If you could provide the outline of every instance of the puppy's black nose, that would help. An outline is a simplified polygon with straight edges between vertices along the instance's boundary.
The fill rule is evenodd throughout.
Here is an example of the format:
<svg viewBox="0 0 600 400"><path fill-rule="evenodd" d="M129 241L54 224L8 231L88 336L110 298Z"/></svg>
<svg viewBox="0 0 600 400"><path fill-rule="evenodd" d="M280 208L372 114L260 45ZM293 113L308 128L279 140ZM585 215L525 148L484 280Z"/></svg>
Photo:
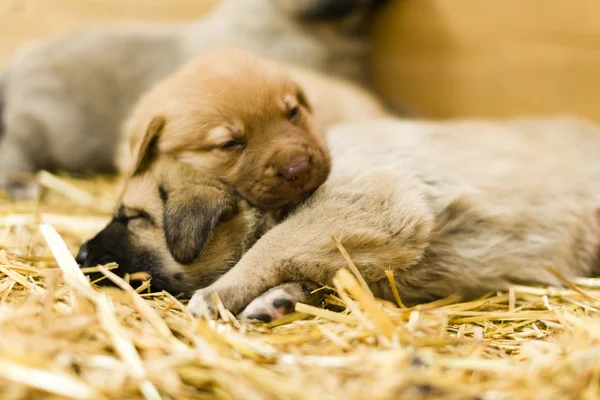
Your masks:
<svg viewBox="0 0 600 400"><path fill-rule="evenodd" d="M76 262L81 266L83 266L85 262L89 255L88 242L84 242L81 246L76 257Z"/></svg>

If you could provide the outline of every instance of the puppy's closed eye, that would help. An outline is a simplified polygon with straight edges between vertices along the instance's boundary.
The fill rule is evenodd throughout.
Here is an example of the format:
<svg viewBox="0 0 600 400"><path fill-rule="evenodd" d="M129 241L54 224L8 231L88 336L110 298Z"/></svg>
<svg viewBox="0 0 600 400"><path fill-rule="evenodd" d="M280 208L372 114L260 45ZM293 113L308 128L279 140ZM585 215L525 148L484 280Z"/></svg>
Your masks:
<svg viewBox="0 0 600 400"><path fill-rule="evenodd" d="M242 150L246 147L246 143L242 141L238 140L232 140L225 142L219 146L220 149L228 151Z"/></svg>
<svg viewBox="0 0 600 400"><path fill-rule="evenodd" d="M242 124L238 122L235 122L226 126L225 125L214 128L209 131L206 140L210 147L210 150L218 150L230 152L233 151L237 151L245 149L247 143L243 132L243 128Z"/></svg>
<svg viewBox="0 0 600 400"><path fill-rule="evenodd" d="M114 215L113 220L120 223L124 224L128 224L132 220L140 219L145 220L149 222L153 222L149 214L142 210L137 209L127 208L123 206L120 206L116 214Z"/></svg>

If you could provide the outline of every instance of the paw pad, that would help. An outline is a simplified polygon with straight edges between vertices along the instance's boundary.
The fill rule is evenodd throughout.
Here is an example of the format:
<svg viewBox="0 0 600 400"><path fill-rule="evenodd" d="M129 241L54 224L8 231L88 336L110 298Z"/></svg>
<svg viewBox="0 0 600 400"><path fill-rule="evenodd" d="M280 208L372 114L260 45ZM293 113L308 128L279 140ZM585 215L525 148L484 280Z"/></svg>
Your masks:
<svg viewBox="0 0 600 400"><path fill-rule="evenodd" d="M295 308L295 305L293 301L286 299L277 299L273 301L273 306L277 309L283 309L285 315L286 314L293 312Z"/></svg>
<svg viewBox="0 0 600 400"><path fill-rule="evenodd" d="M272 316L266 313L262 313L258 314L249 315L248 318L248 319L253 320L262 321L260 322L268 323L272 321Z"/></svg>

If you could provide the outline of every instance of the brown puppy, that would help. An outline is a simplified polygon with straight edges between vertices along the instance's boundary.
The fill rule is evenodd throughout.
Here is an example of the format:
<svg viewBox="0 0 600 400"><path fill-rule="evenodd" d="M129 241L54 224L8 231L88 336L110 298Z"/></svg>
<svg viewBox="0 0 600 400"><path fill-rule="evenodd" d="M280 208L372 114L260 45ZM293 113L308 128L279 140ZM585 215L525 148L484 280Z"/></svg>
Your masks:
<svg viewBox="0 0 600 400"><path fill-rule="evenodd" d="M41 169L62 170L73 172L110 172L115 170L115 153L121 126L139 97L155 83L194 57L218 46L233 45L266 57L299 65L368 85L367 67L369 44L364 31L380 0L220 0L212 12L196 20L171 24L131 22L111 27L99 27L81 30L25 46L0 73L0 114L3 124L0 128L0 187L18 198L36 197L37 184L17 180L19 173L32 173Z"/></svg>
<svg viewBox="0 0 600 400"><path fill-rule="evenodd" d="M83 246L78 257L78 262L83 266L93 266L110 262L118 262L118 275L142 271L148 272L152 277L152 285L154 290L166 290L176 295L181 293L190 294L198 288L208 285L228 270L271 223L277 213L259 212L250 206L226 185L209 175L205 175L168 155L158 153L157 143L165 122L163 118L155 118L150 125L139 149L139 156L134 163L131 176L126 180L122 195L111 222L98 235Z"/></svg>
<svg viewBox="0 0 600 400"><path fill-rule="evenodd" d="M329 155L320 130L315 125L312 108L301 84L297 83L283 66L235 48L224 48L205 53L157 85L142 98L125 127L129 140L128 147L121 147L121 155L133 152L154 116L161 116L167 119L157 148L163 153L173 154L199 171L203 171L233 188L250 203L261 208L273 209L295 202L308 194L324 182L329 172ZM381 111L376 107L364 107L363 100L354 105L352 98L363 97L360 93L339 101L338 105L322 104L321 127L352 117L376 115ZM294 71L315 93L321 94L322 88L332 87L343 96L347 90L346 86L310 73ZM355 108L362 108L362 113L349 113ZM122 170L127 163L124 156L121 163ZM333 92L324 97L333 100Z"/></svg>
<svg viewBox="0 0 600 400"><path fill-rule="evenodd" d="M260 211L250 205L226 185L209 175L205 175L171 156L158 152L157 146L165 120L156 117L151 123L139 149L139 155L132 168L132 173L126 181L121 198L110 223L94 238L84 244L76 260L84 267L115 262L119 264L117 272L120 276L142 271L149 273L152 277L151 284L154 291L166 290L174 295L184 294L189 297L199 288L208 286L230 269L262 234L273 226L283 216L277 211ZM307 283L303 285L283 286L286 295L293 294L295 300L315 304L320 297L311 294L314 284ZM101 278L101 274L92 274L91 279Z"/></svg>
<svg viewBox="0 0 600 400"><path fill-rule="evenodd" d="M95 238L82 246L78 258L80 263L87 266L114 261L120 263L119 274L144 270L154 275L154 288L166 288L175 293L186 292L189 287L184 284L194 282L196 288L204 286L207 281L190 279L177 283L168 271L180 271L183 265L196 265L193 270L205 271L192 262L202 249L201 245L181 251L176 246L186 243L204 243L216 228L215 223L225 211L211 205L205 194L208 185L200 183L187 194L205 207L186 207L197 227L203 227L197 239L192 239L194 231L177 228L182 220L168 218L164 231L154 223L155 234L133 234L130 238L127 232L145 219L140 216L154 215L154 219L161 219L158 187L164 176L171 176L166 182L176 183L184 179L183 166L175 157L187 163L186 173L211 182L212 187L221 187L219 194L241 207L249 202L263 209L275 209L299 200L322 182L329 171L328 153L320 133L328 126L337 122L385 114L377 101L367 93L351 85L302 69L281 66L236 49L219 49L195 60L157 86L143 99L128 123L130 141L122 143L122 154L132 153L137 162L130 172L122 203L117 209L114 220ZM234 249L227 247L214 260L204 252L200 262L222 271L236 261L247 247L237 248L238 239L225 237L228 246L235 241ZM161 153L160 169L181 171L177 173L154 172L142 178L138 170L149 159L139 152L150 147ZM157 234L169 243L157 253L150 244L159 242ZM168 260L178 266L156 270L153 265L162 265ZM313 128L311 103L317 106L314 112L317 128ZM308 95L303 94L296 81L308 89ZM244 228L238 231L244 238ZM126 156L122 165L129 164ZM286 71L294 76L294 82ZM148 184L153 178L155 185ZM253 219L251 212L246 218Z"/></svg>

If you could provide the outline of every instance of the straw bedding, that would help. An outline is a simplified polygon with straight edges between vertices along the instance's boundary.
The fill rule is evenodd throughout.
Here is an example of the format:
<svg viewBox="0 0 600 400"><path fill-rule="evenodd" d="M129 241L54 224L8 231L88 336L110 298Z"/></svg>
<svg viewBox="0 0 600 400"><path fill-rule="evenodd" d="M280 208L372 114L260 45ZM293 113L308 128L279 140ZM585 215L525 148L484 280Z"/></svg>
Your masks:
<svg viewBox="0 0 600 400"><path fill-rule="evenodd" d="M38 178L45 189L39 201L13 203L0 196L0 399L91 399L212 399L459 399L598 398L600 369L600 279L583 279L565 283L563 288L514 287L507 293L492 293L478 301L464 302L454 297L412 308L375 300L352 273L352 265L338 274L334 294L327 296L327 309L298 305L297 312L274 324L241 324L222 308L220 321L193 320L180 300L165 293L149 293L143 276L126 277L131 286L111 273L111 264L101 269L105 276L127 290L94 288L79 271L68 250L75 252L79 244L99 230L108 219L115 190L113 183L105 179L77 181L42 173Z"/></svg>

